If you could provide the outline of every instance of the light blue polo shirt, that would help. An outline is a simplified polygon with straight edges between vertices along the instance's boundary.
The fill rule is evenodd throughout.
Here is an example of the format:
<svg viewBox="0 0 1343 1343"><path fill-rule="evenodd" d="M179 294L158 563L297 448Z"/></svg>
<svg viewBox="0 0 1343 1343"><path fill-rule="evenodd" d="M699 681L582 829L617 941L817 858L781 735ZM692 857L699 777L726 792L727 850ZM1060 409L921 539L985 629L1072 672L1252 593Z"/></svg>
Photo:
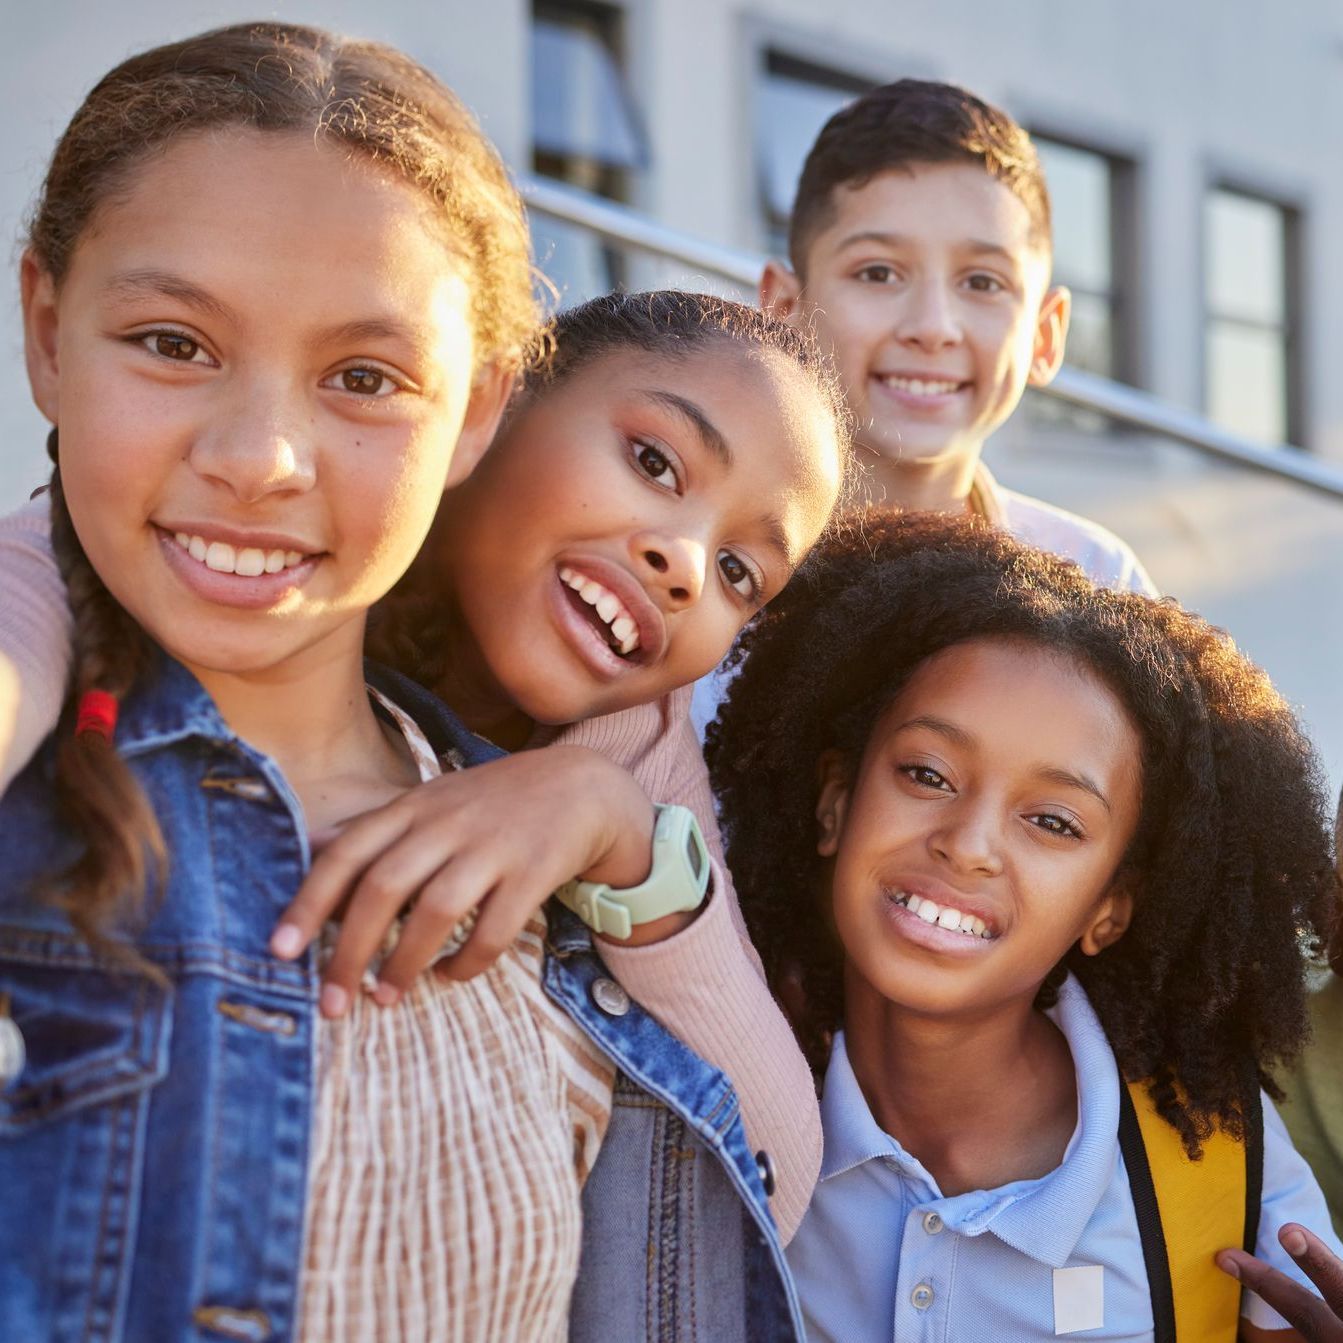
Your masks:
<svg viewBox="0 0 1343 1343"><path fill-rule="evenodd" d="M859 1088L840 1033L835 1039L822 1102L824 1153L819 1183L805 1219L788 1249L811 1339L843 1343L967 1343L971 1340L1040 1340L1056 1338L1056 1287L1063 1283L1060 1324L1074 1324L1099 1308L1102 1325L1066 1329L1081 1338L1151 1342L1153 1320L1138 1228L1118 1143L1119 1083L1114 1055L1082 987L1070 977L1050 1015L1066 1037L1076 1066L1079 1122L1059 1167L1045 1177L945 1199L924 1167L878 1126ZM1295 1220L1317 1232L1339 1254L1319 1185L1291 1144L1272 1104L1265 1098L1264 1187L1257 1255L1305 1285L1311 1286L1276 1241L1281 1224ZM1247 1291L1241 1313L1261 1328L1286 1329L1286 1321ZM1086 1273L1055 1275L1055 1270L1091 1269Z"/></svg>

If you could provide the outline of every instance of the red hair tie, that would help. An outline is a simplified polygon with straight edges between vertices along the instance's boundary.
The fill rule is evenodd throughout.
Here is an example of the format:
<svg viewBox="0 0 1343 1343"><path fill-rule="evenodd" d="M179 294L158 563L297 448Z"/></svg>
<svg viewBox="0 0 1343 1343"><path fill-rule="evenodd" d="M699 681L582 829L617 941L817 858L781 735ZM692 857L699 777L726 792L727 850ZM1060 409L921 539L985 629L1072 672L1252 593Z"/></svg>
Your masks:
<svg viewBox="0 0 1343 1343"><path fill-rule="evenodd" d="M110 743L113 738L118 715L118 702L115 696L103 690L92 689L83 693L78 703L75 731L77 737L86 733L93 733L103 737Z"/></svg>

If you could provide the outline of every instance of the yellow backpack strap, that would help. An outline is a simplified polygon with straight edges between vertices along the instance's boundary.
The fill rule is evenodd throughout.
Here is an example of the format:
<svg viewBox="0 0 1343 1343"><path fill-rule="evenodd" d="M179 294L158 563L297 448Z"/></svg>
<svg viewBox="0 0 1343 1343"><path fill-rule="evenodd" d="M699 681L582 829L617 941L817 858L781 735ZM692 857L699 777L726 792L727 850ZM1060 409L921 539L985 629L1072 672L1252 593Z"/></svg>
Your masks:
<svg viewBox="0 0 1343 1343"><path fill-rule="evenodd" d="M1129 1178L1150 1288L1157 1343L1235 1343L1239 1326L1240 1286L1216 1268L1213 1256L1220 1249L1240 1244L1252 1252L1256 1241L1262 1188L1262 1118L1257 1085L1249 1089L1253 1100L1246 1113L1247 1143L1239 1142L1219 1130L1203 1142L1201 1159L1190 1161L1177 1131L1158 1113L1144 1083L1122 1083L1119 1140Z"/></svg>

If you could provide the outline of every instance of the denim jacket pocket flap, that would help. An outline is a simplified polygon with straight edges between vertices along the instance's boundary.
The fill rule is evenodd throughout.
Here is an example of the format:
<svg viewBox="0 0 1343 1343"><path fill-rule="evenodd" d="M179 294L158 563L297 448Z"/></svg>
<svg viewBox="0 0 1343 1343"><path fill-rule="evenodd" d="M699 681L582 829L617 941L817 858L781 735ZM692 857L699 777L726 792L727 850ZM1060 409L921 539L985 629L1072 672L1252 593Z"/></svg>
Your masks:
<svg viewBox="0 0 1343 1343"><path fill-rule="evenodd" d="M123 1098L152 1086L166 1074L171 1023L170 990L140 974L79 965L77 956L51 958L63 964L0 960L0 1002L21 1036L24 1059L21 1070L0 1088L0 1139L90 1105Z"/></svg>

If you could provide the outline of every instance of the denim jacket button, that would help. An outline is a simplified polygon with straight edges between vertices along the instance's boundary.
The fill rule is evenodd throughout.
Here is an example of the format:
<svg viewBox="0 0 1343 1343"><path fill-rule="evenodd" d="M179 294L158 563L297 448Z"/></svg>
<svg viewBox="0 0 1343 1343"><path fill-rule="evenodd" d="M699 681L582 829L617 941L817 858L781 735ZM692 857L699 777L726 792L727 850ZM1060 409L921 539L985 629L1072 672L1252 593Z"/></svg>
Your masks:
<svg viewBox="0 0 1343 1343"><path fill-rule="evenodd" d="M631 1001L626 991L614 980L603 977L595 980L591 987L591 995L596 1006L608 1015L615 1017L624 1016L629 1010Z"/></svg>
<svg viewBox="0 0 1343 1343"><path fill-rule="evenodd" d="M0 1090L5 1087L22 1073L26 1062L26 1047L22 1032L9 1015L9 1000L7 994L0 994Z"/></svg>
<svg viewBox="0 0 1343 1343"><path fill-rule="evenodd" d="M757 1169L766 1197L774 1196L776 1185L775 1176L772 1161L767 1151L761 1149L755 1155Z"/></svg>

